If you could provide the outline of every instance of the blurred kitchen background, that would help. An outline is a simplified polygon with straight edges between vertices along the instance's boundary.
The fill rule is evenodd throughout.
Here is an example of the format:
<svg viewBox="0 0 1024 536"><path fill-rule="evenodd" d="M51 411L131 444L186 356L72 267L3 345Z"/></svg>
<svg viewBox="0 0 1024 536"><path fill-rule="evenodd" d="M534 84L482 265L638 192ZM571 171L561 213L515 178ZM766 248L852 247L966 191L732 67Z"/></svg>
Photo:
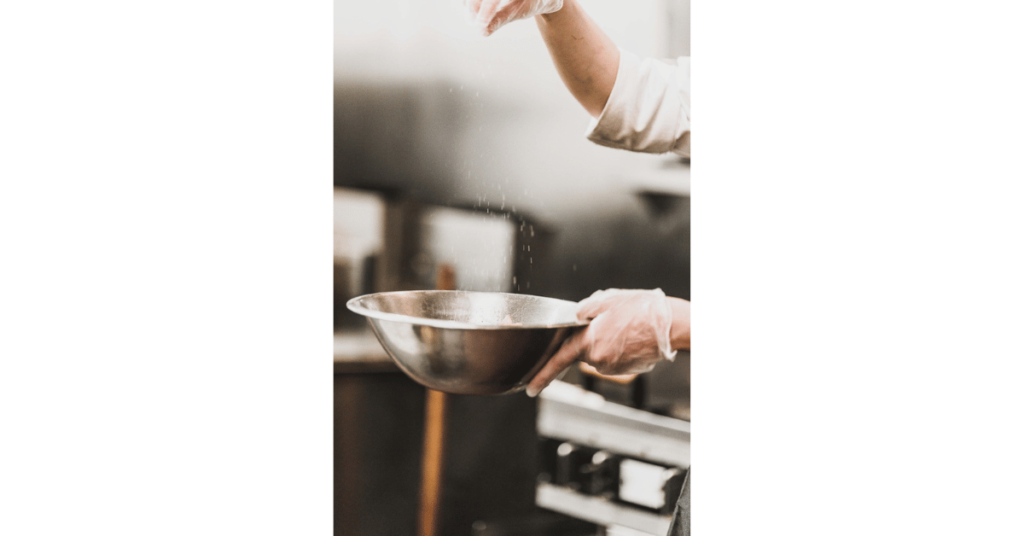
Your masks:
<svg viewBox="0 0 1024 536"><path fill-rule="evenodd" d="M517 21L488 38L479 37L468 23L461 2L454 0L382 0L335 3L335 533L350 536L405 535L481 536L663 534L689 460L689 354L685 354L626 385L572 371L537 400L519 394L496 397L450 396L446 408L440 497L436 497L436 521L424 527L421 487L424 441L425 390L396 369L361 319L345 310L347 299L369 292L447 287L468 290L517 292L578 301L603 288L662 288L668 295L689 299L689 161L676 156L641 155L599 147L583 138L590 118L562 85L533 21ZM583 0L582 5L620 47L643 56L670 58L689 54L689 0Z"/></svg>

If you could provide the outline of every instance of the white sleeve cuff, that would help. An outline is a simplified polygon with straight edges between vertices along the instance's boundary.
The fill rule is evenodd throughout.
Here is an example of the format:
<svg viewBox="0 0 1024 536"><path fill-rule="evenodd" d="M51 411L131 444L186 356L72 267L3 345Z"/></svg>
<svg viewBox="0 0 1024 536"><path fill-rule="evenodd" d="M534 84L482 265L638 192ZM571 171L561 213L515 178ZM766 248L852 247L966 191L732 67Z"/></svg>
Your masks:
<svg viewBox="0 0 1024 536"><path fill-rule="evenodd" d="M600 145L637 152L658 153L674 152L689 156L689 58L680 58L676 66L650 58L642 59L628 51L620 50L620 59L617 77L607 103L598 118L592 119L586 133L588 139Z"/></svg>

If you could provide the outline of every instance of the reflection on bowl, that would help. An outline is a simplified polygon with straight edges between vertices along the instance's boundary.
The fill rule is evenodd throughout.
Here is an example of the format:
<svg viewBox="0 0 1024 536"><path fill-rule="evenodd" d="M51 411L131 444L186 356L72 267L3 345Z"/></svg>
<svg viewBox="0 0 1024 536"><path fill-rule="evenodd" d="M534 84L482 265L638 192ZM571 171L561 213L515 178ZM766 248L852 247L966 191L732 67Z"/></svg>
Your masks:
<svg viewBox="0 0 1024 536"><path fill-rule="evenodd" d="M517 294L457 291L410 291L372 294L355 298L346 303L349 309L366 317L381 344L402 370L419 383L431 389L456 394L502 394L521 390L557 350L566 338L587 324L576 319L577 304L569 301ZM516 325L507 325L509 317Z"/></svg>

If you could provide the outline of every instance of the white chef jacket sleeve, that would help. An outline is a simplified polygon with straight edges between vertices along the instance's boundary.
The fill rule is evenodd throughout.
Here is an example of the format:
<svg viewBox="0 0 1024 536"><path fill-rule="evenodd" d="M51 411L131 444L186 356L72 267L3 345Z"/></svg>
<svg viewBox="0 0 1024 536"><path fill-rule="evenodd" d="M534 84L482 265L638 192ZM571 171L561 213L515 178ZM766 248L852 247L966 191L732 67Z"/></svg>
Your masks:
<svg viewBox="0 0 1024 536"><path fill-rule="evenodd" d="M674 152L684 156L690 156L690 120L689 57L678 58L674 64L651 58L642 58L620 49L620 61L617 77L607 103L599 117L592 120L586 134L588 139L600 145L637 152L660 153Z"/></svg>

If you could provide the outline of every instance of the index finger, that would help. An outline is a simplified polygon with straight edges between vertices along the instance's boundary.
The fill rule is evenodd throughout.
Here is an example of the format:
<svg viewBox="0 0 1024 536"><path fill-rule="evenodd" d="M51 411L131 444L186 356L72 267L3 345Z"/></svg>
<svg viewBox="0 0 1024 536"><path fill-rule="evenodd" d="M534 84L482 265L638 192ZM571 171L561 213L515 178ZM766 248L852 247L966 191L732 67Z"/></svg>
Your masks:
<svg viewBox="0 0 1024 536"><path fill-rule="evenodd" d="M580 331L567 340L530 382L526 391L528 396L534 397L549 384L564 370L577 360L580 355L584 353L586 346L584 342L588 327Z"/></svg>
<svg viewBox="0 0 1024 536"><path fill-rule="evenodd" d="M500 0L481 0L479 3L479 7L476 20L478 24L487 25L489 24L497 11L499 6Z"/></svg>

